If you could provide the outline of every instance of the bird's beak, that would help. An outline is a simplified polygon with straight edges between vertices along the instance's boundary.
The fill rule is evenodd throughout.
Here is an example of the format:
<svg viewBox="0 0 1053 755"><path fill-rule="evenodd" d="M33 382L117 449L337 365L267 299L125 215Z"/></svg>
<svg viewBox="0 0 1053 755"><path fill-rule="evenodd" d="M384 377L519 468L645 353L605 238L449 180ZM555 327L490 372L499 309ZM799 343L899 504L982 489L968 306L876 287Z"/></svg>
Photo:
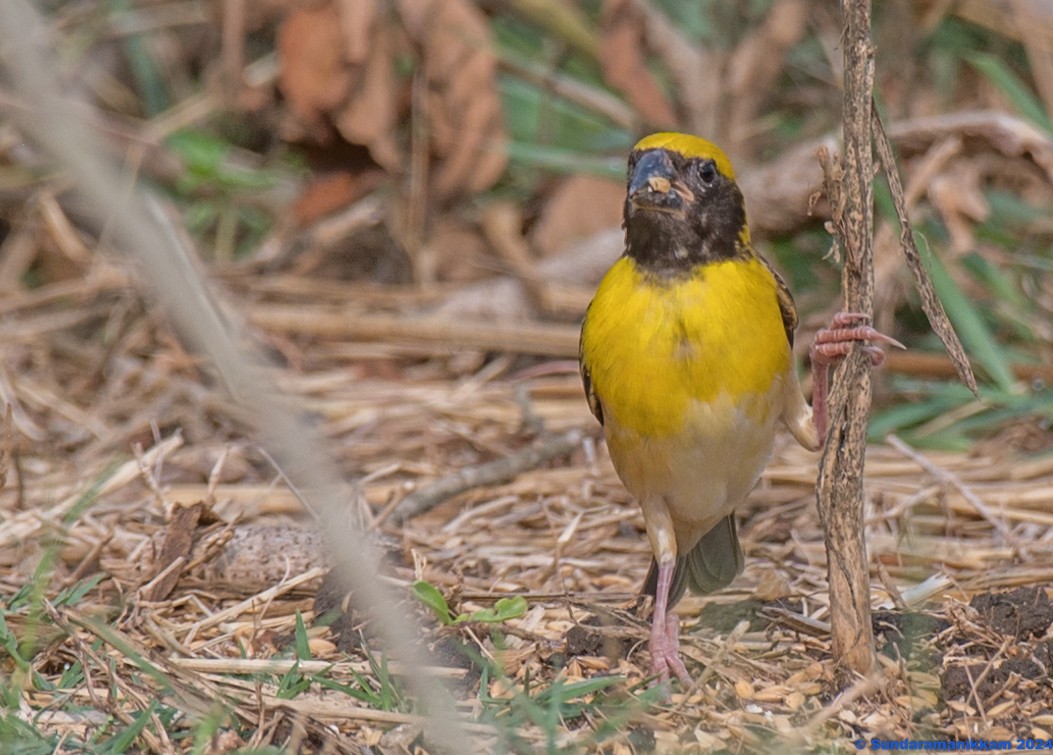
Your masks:
<svg viewBox="0 0 1053 755"><path fill-rule="evenodd" d="M637 162L629 179L628 198L633 208L678 214L683 212L685 200L690 201L684 194L684 187L667 153L663 150L652 150L643 154Z"/></svg>

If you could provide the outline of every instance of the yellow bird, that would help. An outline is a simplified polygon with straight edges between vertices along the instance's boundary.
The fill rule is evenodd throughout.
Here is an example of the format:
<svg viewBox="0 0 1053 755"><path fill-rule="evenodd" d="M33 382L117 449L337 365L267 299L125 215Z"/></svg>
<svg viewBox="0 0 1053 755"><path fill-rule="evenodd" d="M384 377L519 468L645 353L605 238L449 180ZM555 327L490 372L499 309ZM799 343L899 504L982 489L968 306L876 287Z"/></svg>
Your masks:
<svg viewBox="0 0 1053 755"><path fill-rule="evenodd" d="M840 314L830 330L821 331L811 351L816 370L816 417L802 394L791 351L797 318L793 299L784 281L752 247L742 196L729 158L711 142L681 133L656 133L637 142L629 157L627 195L624 207L625 251L601 282L583 322L580 344L581 375L591 410L603 426L610 455L619 477L641 506L654 559L644 589L655 597L650 645L653 672L664 682L672 671L686 685L691 679L679 654L679 623L671 609L687 588L704 594L726 587L744 567L733 514L759 479L769 458L779 422L805 447L816 450L826 430L821 408L829 363L847 353L853 341L896 343L862 323L860 314ZM879 348L866 345L876 365L884 358Z"/></svg>

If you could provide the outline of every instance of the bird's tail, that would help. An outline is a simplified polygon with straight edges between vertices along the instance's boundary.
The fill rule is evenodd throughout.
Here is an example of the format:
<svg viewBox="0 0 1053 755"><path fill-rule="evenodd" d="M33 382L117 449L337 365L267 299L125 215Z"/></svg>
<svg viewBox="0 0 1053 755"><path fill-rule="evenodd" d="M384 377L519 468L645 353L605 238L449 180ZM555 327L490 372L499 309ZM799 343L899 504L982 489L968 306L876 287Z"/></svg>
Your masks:
<svg viewBox="0 0 1053 755"><path fill-rule="evenodd" d="M698 543L684 556L679 557L674 569L668 604L670 608L678 602L689 587L692 592L701 594L714 592L728 585L743 570L744 558L738 539L734 516L730 513L700 539ZM653 558L651 566L644 583L643 593L655 596L657 588L658 564Z"/></svg>

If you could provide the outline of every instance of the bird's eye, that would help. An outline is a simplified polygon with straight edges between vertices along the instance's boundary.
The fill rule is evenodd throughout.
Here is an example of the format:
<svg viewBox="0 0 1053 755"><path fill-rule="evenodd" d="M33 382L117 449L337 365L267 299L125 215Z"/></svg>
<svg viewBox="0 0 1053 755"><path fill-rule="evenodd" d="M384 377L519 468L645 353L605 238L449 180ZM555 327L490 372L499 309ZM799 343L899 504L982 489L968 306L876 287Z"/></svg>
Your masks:
<svg viewBox="0 0 1053 755"><path fill-rule="evenodd" d="M707 184L712 184L716 179L718 174L715 166L712 161L708 160L698 164L696 170L701 181Z"/></svg>

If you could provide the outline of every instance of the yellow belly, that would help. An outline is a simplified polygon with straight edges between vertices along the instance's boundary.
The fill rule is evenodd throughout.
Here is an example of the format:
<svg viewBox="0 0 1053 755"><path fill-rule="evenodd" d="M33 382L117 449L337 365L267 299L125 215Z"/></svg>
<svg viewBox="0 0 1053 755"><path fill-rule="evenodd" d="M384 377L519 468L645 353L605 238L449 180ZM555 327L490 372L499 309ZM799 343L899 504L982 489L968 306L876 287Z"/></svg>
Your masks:
<svg viewBox="0 0 1053 755"><path fill-rule="evenodd" d="M665 509L672 521L679 553L687 553L700 538L741 503L757 482L770 456L778 413L773 396L759 395L737 405L725 395L713 402L693 404L685 415L684 430L677 434L659 438L649 437L613 422L606 425L605 430L612 462L626 487L640 503L648 520L652 508Z"/></svg>
<svg viewBox="0 0 1053 755"><path fill-rule="evenodd" d="M793 364L778 305L775 282L767 268L756 259L728 261L703 265L690 279L665 282L642 275L627 256L616 262L601 284L587 315L582 337L582 356L589 369L593 389L601 402L610 454L621 479L646 510L658 504L667 508L675 523L681 552L742 501L758 479L769 456L777 422L783 411L785 384Z"/></svg>

